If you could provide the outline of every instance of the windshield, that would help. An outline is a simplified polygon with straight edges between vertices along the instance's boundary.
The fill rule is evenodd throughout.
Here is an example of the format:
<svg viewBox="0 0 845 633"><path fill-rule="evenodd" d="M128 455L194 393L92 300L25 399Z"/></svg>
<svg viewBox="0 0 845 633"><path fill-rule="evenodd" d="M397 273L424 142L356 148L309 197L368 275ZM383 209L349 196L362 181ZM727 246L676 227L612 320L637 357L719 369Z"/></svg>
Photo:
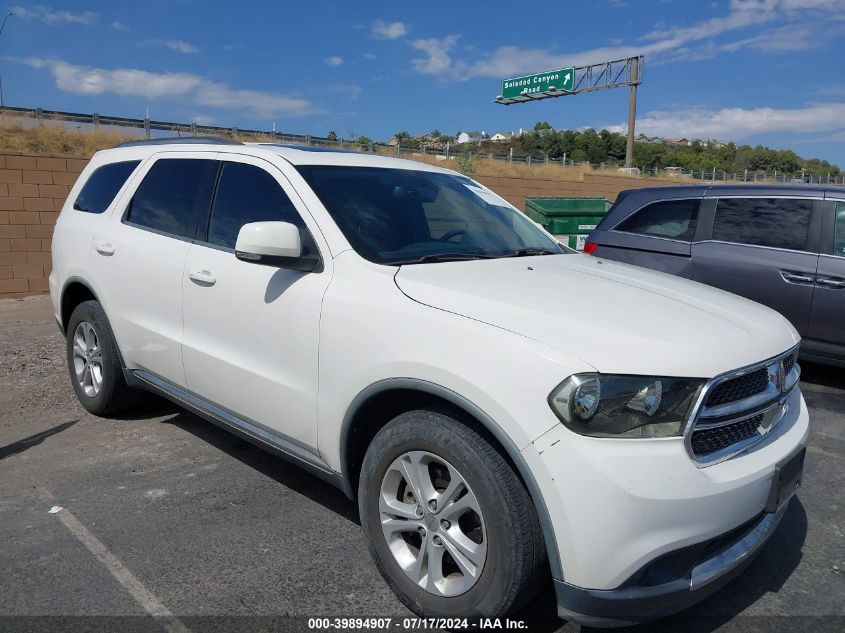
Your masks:
<svg viewBox="0 0 845 633"><path fill-rule="evenodd" d="M464 176L415 170L362 167L308 165L297 168L319 198L352 246L360 255L373 262L391 265L530 255L561 254L564 250L524 216L491 192Z"/></svg>

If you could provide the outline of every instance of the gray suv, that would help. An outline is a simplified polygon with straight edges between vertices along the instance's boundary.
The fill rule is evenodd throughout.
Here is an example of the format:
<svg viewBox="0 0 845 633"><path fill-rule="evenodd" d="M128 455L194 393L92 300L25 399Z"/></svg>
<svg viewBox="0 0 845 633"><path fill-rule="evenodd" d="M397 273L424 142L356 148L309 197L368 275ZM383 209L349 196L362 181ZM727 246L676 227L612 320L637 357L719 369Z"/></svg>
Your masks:
<svg viewBox="0 0 845 633"><path fill-rule="evenodd" d="M845 188L829 186L786 185L778 186L680 186L622 191L613 207L589 237L584 249L588 254L670 273L724 289L771 307L786 316L803 337L801 354L810 360L845 365Z"/></svg>

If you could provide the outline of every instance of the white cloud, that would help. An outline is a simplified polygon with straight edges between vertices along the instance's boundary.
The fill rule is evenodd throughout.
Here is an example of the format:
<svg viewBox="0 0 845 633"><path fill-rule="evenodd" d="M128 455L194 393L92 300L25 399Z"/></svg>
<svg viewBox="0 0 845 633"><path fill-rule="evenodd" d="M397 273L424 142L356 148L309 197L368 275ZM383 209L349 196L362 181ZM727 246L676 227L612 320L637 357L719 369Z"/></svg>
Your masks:
<svg viewBox="0 0 845 633"><path fill-rule="evenodd" d="M199 48L183 40L177 40L167 40L162 42L162 45L173 50L175 50L183 54L194 54L199 52Z"/></svg>
<svg viewBox="0 0 845 633"><path fill-rule="evenodd" d="M331 67L336 67L342 65L344 61L341 57L337 56L330 56L323 60L324 64Z"/></svg>
<svg viewBox="0 0 845 633"><path fill-rule="evenodd" d="M584 65L644 54L653 62L672 61L676 59L703 59L745 48L751 48L766 52L795 51L819 46L827 37L820 37L820 25L836 18L837 13L825 9L841 8L843 0L731 0L727 14L684 26L660 25L642 37L640 42L625 45L619 40L612 40L612 45L582 51L556 52L548 49L505 46L481 53L474 59L456 59L452 52L453 37L415 40L412 44L427 56L411 60L412 67L421 74L436 74L455 80L479 77L502 78L559 67ZM711 40L731 32L763 26L769 27L767 32L753 35L731 43L716 44ZM781 21L777 28L770 28L777 21Z"/></svg>
<svg viewBox="0 0 845 633"><path fill-rule="evenodd" d="M392 40L400 38L407 34L407 29L404 23L398 21L396 22L389 23L382 20L377 20L372 23L372 33L374 38L381 39L388 39Z"/></svg>
<svg viewBox="0 0 845 633"><path fill-rule="evenodd" d="M146 47L154 47L171 49L183 54L196 54L201 50L196 46L186 41L179 39L172 39L168 40L164 39L144 39L138 43L139 46Z"/></svg>
<svg viewBox="0 0 845 633"><path fill-rule="evenodd" d="M414 40L411 44L413 48L424 53L425 57L412 59L411 63L413 68L420 74L440 75L452 69L454 65L449 53L459 37L455 34L441 38L435 38Z"/></svg>
<svg viewBox="0 0 845 633"><path fill-rule="evenodd" d="M712 109L700 108L680 109L672 111L653 111L637 119L636 128L637 133L668 138L687 138L731 140L746 138L757 134L782 132L811 133L845 131L845 102L811 104L801 108L782 109L770 108L734 108ZM625 132L628 127L623 124L607 126L610 131Z"/></svg>
<svg viewBox="0 0 845 633"><path fill-rule="evenodd" d="M126 68L108 69L75 65L63 61L38 58L29 58L24 61L31 67L48 69L60 90L76 94L89 95L111 94L149 99L170 98L182 99L198 106L245 112L255 118L269 118L275 116L303 116L320 112L308 100L265 91L237 89L196 74L168 72L158 73L140 69Z"/></svg>
<svg viewBox="0 0 845 633"><path fill-rule="evenodd" d="M13 7L9 10L17 17L24 20L35 20L50 25L64 24L65 23L90 25L96 23L100 15L90 11L78 12L56 9L48 6L40 5L34 5L29 7L17 6Z"/></svg>
<svg viewBox="0 0 845 633"><path fill-rule="evenodd" d="M124 31L128 29L125 25L118 21L113 21L111 24L111 28L115 30L122 31Z"/></svg>
<svg viewBox="0 0 845 633"><path fill-rule="evenodd" d="M372 53L362 53L362 55L365 59L372 60L376 60L378 56Z"/></svg>

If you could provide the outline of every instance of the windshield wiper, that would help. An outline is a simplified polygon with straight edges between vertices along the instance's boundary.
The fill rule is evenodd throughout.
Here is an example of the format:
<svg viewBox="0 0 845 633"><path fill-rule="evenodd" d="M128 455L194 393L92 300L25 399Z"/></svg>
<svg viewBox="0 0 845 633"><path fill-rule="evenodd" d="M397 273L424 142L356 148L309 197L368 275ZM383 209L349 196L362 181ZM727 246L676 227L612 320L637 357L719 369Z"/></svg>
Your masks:
<svg viewBox="0 0 845 633"><path fill-rule="evenodd" d="M561 252L548 249L538 248L524 248L499 256L502 257L520 257L531 256L550 255L561 254Z"/></svg>
<svg viewBox="0 0 845 633"><path fill-rule="evenodd" d="M480 259L491 259L497 257L495 256L477 253L441 253L425 255L418 258L399 260L392 260L384 263L391 265L399 265L429 263L435 263L457 261L464 261Z"/></svg>

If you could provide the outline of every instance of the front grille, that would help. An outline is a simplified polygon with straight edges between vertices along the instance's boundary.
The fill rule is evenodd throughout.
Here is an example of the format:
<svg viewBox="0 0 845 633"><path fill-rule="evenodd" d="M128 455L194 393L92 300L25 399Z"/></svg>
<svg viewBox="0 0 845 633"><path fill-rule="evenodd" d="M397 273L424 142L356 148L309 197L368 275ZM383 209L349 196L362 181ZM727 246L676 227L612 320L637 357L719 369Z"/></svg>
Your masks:
<svg viewBox="0 0 845 633"><path fill-rule="evenodd" d="M769 382L768 368L763 367L756 370L721 383L712 391L707 399L706 406L712 407L744 399L765 391Z"/></svg>
<svg viewBox="0 0 845 633"><path fill-rule="evenodd" d="M743 441L757 434L757 429L764 417L762 413L735 423L713 428L694 429L691 439L691 444L693 452L696 457L702 457Z"/></svg>

